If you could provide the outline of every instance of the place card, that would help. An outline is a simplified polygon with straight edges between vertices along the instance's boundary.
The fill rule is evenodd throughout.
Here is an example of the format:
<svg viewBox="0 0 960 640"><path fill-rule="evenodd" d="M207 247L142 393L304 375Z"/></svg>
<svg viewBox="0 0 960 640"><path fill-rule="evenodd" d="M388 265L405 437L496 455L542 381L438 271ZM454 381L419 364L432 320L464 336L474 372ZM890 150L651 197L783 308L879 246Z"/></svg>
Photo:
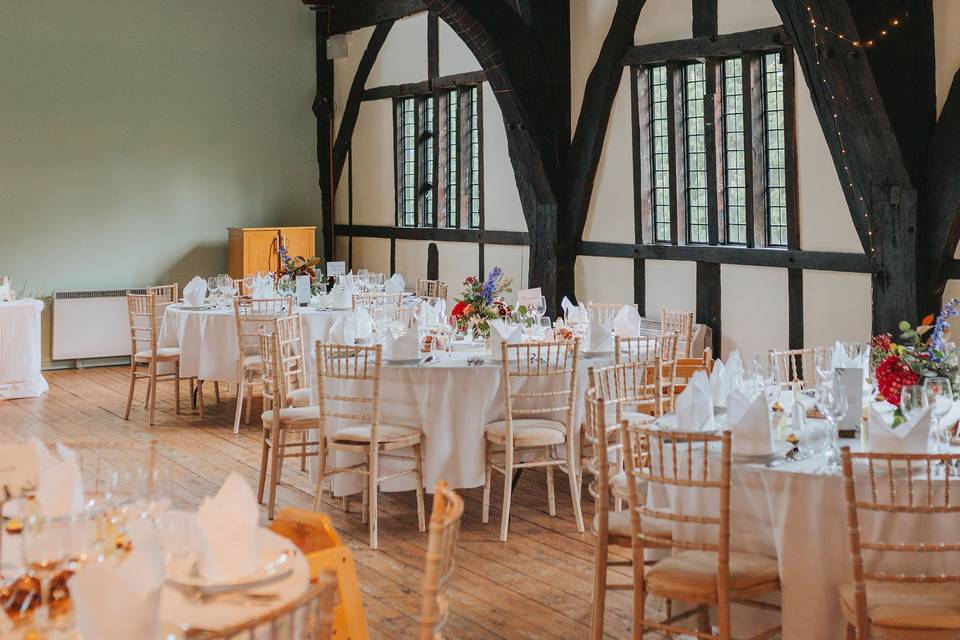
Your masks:
<svg viewBox="0 0 960 640"><path fill-rule="evenodd" d="M538 287L529 289L521 290L517 293L517 304L528 307L538 304L541 297L542 297L541 288Z"/></svg>
<svg viewBox="0 0 960 640"><path fill-rule="evenodd" d="M840 429L857 429L862 421L863 407L863 380L864 372L862 368L836 368L834 375L835 384L837 389L846 399L847 413L837 424Z"/></svg>
<svg viewBox="0 0 960 640"><path fill-rule="evenodd" d="M327 277L332 276L345 275L345 262L341 261L338 262L332 261L326 263Z"/></svg>
<svg viewBox="0 0 960 640"><path fill-rule="evenodd" d="M298 304L302 306L309 304L311 296L310 275L298 275L295 280L296 284L296 296Z"/></svg>

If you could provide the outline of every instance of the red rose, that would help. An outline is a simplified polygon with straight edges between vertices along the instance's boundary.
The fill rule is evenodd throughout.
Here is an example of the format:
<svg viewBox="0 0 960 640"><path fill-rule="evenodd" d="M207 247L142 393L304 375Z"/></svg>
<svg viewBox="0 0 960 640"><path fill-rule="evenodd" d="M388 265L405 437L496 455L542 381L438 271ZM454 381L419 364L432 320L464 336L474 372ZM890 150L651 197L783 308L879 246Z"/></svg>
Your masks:
<svg viewBox="0 0 960 640"><path fill-rule="evenodd" d="M899 406L902 387L916 384L919 379L918 375L896 355L890 355L879 364L876 370L875 375L880 393L886 401L895 406Z"/></svg>
<svg viewBox="0 0 960 640"><path fill-rule="evenodd" d="M451 316L458 318L463 315L465 310L468 305L464 302L460 300L454 307L451 312Z"/></svg>

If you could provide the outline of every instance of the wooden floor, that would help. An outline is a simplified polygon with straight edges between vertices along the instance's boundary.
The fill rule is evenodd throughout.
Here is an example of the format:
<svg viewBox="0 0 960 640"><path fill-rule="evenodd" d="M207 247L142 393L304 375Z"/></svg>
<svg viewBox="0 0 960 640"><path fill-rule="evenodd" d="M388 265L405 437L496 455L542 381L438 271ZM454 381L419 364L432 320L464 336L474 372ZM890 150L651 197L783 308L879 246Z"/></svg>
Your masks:
<svg viewBox="0 0 960 640"><path fill-rule="evenodd" d="M480 524L480 489L463 490L466 505L450 596L452 614L446 630L450 639L530 638L563 639L588 637L594 547L589 534L577 534L565 481L558 481L557 518L548 517L544 474L530 470L523 475L514 493L509 542L499 543L499 491L495 487L489 525ZM184 414L175 415L172 383L161 383L156 426L148 427L142 403L146 385L139 387L130 421L123 420L128 380L126 367L45 372L51 390L42 398L0 402L0 439L9 442L36 436L47 442L78 441L130 442L158 438L161 455L171 467L176 485L178 508L196 508L204 496L213 494L231 471L236 471L256 487L259 461L259 420L243 426L239 435L232 434L234 394L225 389L219 405L215 405L211 388L207 390L206 419L190 414L186 382L183 386ZM380 505L380 551L371 551L367 545L367 527L360 522L359 500L354 500L349 514L331 502L324 505L341 535L354 552L372 637L405 640L415 637L427 536L418 532L414 492L382 494ZM278 506L312 507L312 488L296 461L288 461L283 477L287 484L278 490ZM607 600L606 630L608 638L630 638L631 591L611 592ZM588 524L593 516L591 500L583 500L584 518Z"/></svg>

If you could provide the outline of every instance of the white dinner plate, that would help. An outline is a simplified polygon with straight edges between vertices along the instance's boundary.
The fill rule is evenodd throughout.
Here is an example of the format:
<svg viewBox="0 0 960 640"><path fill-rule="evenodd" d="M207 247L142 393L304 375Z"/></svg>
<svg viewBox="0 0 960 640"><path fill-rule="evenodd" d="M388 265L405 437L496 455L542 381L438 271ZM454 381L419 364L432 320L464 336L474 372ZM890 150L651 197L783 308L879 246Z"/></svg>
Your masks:
<svg viewBox="0 0 960 640"><path fill-rule="evenodd" d="M751 455L731 453L731 461L740 464L765 464L784 457L795 446L787 442L779 441L774 444L774 450L772 453L756 454L749 454Z"/></svg>
<svg viewBox="0 0 960 640"><path fill-rule="evenodd" d="M199 311L208 310L212 307L210 305L188 306L180 303L177 307L178 309L186 311Z"/></svg>
<svg viewBox="0 0 960 640"><path fill-rule="evenodd" d="M384 363L391 365L396 365L398 366L415 364L419 362L421 358L403 359L388 359L384 358Z"/></svg>
<svg viewBox="0 0 960 640"><path fill-rule="evenodd" d="M183 587L195 588L210 593L249 589L279 580L291 574L293 570L294 551L285 551L278 553L276 547L261 550L257 570L252 574L231 580L219 581L212 581L205 578L200 572L195 560L176 565L170 566L167 571L166 580L172 584Z"/></svg>

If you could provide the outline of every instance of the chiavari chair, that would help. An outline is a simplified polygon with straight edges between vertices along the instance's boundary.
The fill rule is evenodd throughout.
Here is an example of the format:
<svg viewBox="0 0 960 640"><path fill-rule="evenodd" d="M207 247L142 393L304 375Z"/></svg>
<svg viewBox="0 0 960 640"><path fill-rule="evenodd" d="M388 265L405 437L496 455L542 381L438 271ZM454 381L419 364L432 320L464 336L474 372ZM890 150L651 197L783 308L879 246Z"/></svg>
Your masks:
<svg viewBox="0 0 960 640"><path fill-rule="evenodd" d="M704 350L700 358L677 358L676 377L674 385L674 391L675 395L681 393L686 387L690 380L696 372L702 371L709 375L712 371L713 365L712 348L707 346Z"/></svg>
<svg viewBox="0 0 960 640"><path fill-rule="evenodd" d="M418 277L416 288L416 296L425 299L447 299L448 287L446 283L442 281L437 280L419 279Z"/></svg>
<svg viewBox="0 0 960 640"><path fill-rule="evenodd" d="M841 608L847 623L847 638L861 640L870 638L923 639L960 638L960 573L944 571L942 564L929 559L935 554L960 552L960 545L952 535L948 540L911 543L893 541L891 532L897 530L890 521L877 531L877 535L868 539L861 527L860 511L891 519L897 522L917 522L917 518L960 513L960 505L951 499L951 469L960 459L960 454L851 453L849 447L842 447L841 454L853 581L840 587ZM903 569L901 558L923 558L933 570ZM854 474L854 462L861 463L869 491L858 491ZM882 570L884 564L895 558L899 563L895 570ZM941 463L949 471L942 475L942 487L936 486ZM864 568L864 550L871 554L871 570Z"/></svg>
<svg viewBox="0 0 960 640"><path fill-rule="evenodd" d="M381 421L381 391L382 345L366 346L327 344L317 341L316 346L316 370L319 406L320 435L319 462L313 510L319 510L324 492L323 485L325 478L342 473L355 473L366 477L367 483L363 495L363 515L369 526L370 548L378 549L378 492L380 484L391 479L411 474L415 475L419 531L425 531L425 518L423 480L423 431L417 427ZM365 461L342 467L327 467L327 453L339 451L360 454ZM380 462L383 458L411 463L412 467L385 475L381 475ZM346 421L348 425L335 429L332 421ZM413 457L400 452L407 448L413 448Z"/></svg>
<svg viewBox="0 0 960 640"><path fill-rule="evenodd" d="M159 347L159 327L169 302L158 303L153 293L135 294L127 292L127 301L131 343L130 382L124 420L129 419L137 379L146 379L148 383L145 403L145 407L149 406L149 425L153 425L155 421L157 383L161 380L173 380L175 388L175 412L180 413L180 349L176 347ZM173 368L173 372L159 373L158 369L161 364L167 364ZM147 368L145 373L140 372L140 366Z"/></svg>
<svg viewBox="0 0 960 640"><path fill-rule="evenodd" d="M239 352L237 402L234 424L234 434L239 433L240 419L246 402L245 424L250 424L254 392L254 381L262 372L263 363L260 351L259 330L265 326L272 325L277 318L292 315L295 310L290 298L254 299L234 297L234 313Z"/></svg>
<svg viewBox="0 0 960 640"><path fill-rule="evenodd" d="M600 303L588 301L586 304L587 311L591 322L602 324L612 321L623 308L627 306L631 306L637 310L639 305L635 304L630 305L617 303Z"/></svg>
<svg viewBox="0 0 960 640"><path fill-rule="evenodd" d="M418 307L414 306L396 306L387 305L383 306L374 306L370 311L371 318L375 326L380 327L389 327L392 323L397 323L406 330L416 327Z"/></svg>
<svg viewBox="0 0 960 640"><path fill-rule="evenodd" d="M746 552L730 552L731 433L713 434L653 430L623 422L621 426L627 475L628 502L631 521L634 585L634 637L639 638L649 631L691 635L697 638L729 640L731 632L730 604L734 603L769 610L779 608L753 599L779 592L780 585L778 561ZM680 501L667 509L642 503L637 483L664 485L668 490L708 494L697 503L718 505L716 515L687 513ZM694 605L689 610L659 621L649 618L645 607L648 595ZM673 548L674 554L644 569L643 559L646 548ZM640 442L645 442L649 453L648 466L638 465L634 453ZM694 630L678 626L678 621L698 615L698 628ZM658 535L655 520L672 526L672 537ZM779 626L753 636L753 640L767 639L780 633ZM718 460L709 452L711 445L719 447L719 475L709 462ZM709 622L709 607L716 607L718 624L716 634ZM705 530L700 538L691 532ZM717 531L711 542L710 534L714 527Z"/></svg>
<svg viewBox="0 0 960 640"><path fill-rule="evenodd" d="M607 420L611 411L596 387L591 386L586 393L585 406L585 439L590 448L591 454L588 461L588 472L592 475L587 489L595 501L595 512L591 530L595 539L595 568L591 630L591 639L599 640L603 637L606 590L632 590L632 583L608 583L608 566L631 566L633 560L609 560L609 546L631 549L632 535L629 513L618 510L614 513L610 512L610 499L613 494L613 479L610 474L611 468L619 470L622 463L623 448L620 442L619 422ZM670 537L670 527L661 527L660 535ZM639 364L621 365L634 368L642 374L644 369ZM615 464L611 466L611 456L616 460Z"/></svg>
<svg viewBox="0 0 960 640"><path fill-rule="evenodd" d="M769 355L770 363L778 385L783 389L789 389L795 381L802 388L808 388L816 386L816 364L817 348L804 348L803 349L781 350L770 350Z"/></svg>
<svg viewBox="0 0 960 640"><path fill-rule="evenodd" d="M664 333L660 335L629 337L614 336L614 356L616 364L639 362L651 367L657 366L657 373L648 372L647 379L649 384L656 384L657 395L649 401L653 404L641 406L642 410L652 412L654 416L659 416L672 408L676 392L674 387L677 377L677 363L678 335L674 333Z"/></svg>
<svg viewBox="0 0 960 640"><path fill-rule="evenodd" d="M310 405L310 395L311 389L306 380L305 359L305 349L303 341L301 316L297 314L278 316L274 321L274 332L276 333L279 353L283 366L282 374L285 379L286 398L288 407L306 407ZM306 471L307 452L306 448L307 432L302 430L299 434L303 444L301 448L301 470ZM265 405L264 409L271 408Z"/></svg>
<svg viewBox="0 0 960 640"><path fill-rule="evenodd" d="M546 472L549 515L555 516L554 468L566 466L578 532L584 531L580 501L579 474L574 419L576 376L578 366L579 338L572 341L501 343L502 371L501 382L505 404L504 419L485 426L486 458L482 513L482 523L488 523L492 474L494 470L504 475L504 489L500 541L507 541L514 470L532 467L544 467ZM556 445L565 445L565 459L553 454ZM531 460L522 454L530 454Z"/></svg>
<svg viewBox="0 0 960 640"><path fill-rule="evenodd" d="M281 351L277 332L268 332L266 328L261 328L258 333L262 363L261 374L262 392L266 409L261 415L263 428L262 435L260 472L258 486L258 503L262 503L269 464L270 485L268 503L268 519L273 519L276 501L276 490L281 480L283 460L290 457L306 458L306 447L317 446L322 438L313 441L309 441L309 431L321 427L318 406L292 407L287 404L287 374L294 366L294 358ZM287 443L288 434L299 435L299 443ZM301 450L288 454L287 449L298 445Z"/></svg>
<svg viewBox="0 0 960 640"><path fill-rule="evenodd" d="M449 610L445 587L454 570L454 555L464 506L462 498L455 492L447 487L445 482L441 481L436 485L429 528L429 535L421 609L420 640L443 640L442 630L448 618Z"/></svg>
<svg viewBox="0 0 960 640"><path fill-rule="evenodd" d="M217 630L196 629L187 631L184 637L193 640L253 640L257 638L270 638L270 640L327 640L331 637L332 615L336 591L336 580L329 574L324 574L308 588L305 593L287 604L240 624Z"/></svg>
<svg viewBox="0 0 960 640"><path fill-rule="evenodd" d="M688 358L692 356L692 342L694 319L694 312L663 309L661 311L661 333L676 333L678 337L678 356L684 358Z"/></svg>
<svg viewBox="0 0 960 640"><path fill-rule="evenodd" d="M171 304L179 302L179 285L175 283L173 284L147 287L147 293L155 295L155 299L158 304Z"/></svg>
<svg viewBox="0 0 960 640"><path fill-rule="evenodd" d="M352 306L354 310L361 307L371 311L377 307L390 307L395 308L401 306L403 297L403 293L394 293L371 292L367 293L352 294Z"/></svg>

